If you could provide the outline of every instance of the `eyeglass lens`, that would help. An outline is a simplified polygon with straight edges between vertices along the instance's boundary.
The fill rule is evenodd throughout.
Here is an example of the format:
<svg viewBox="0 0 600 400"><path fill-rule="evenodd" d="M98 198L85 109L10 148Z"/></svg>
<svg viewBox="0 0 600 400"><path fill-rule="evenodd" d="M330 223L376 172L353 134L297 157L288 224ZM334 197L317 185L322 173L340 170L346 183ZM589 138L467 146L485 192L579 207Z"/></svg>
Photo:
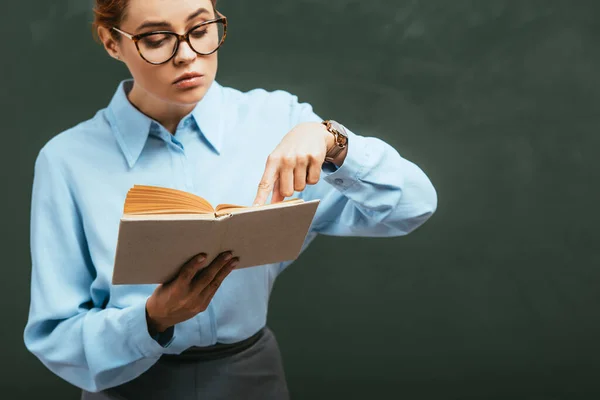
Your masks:
<svg viewBox="0 0 600 400"><path fill-rule="evenodd" d="M178 38L175 34L163 33L155 33L141 38L138 42L138 47L141 54L148 61L154 63L159 63L164 62L173 56L178 43ZM203 54L209 54L216 50L220 45L224 35L224 24L220 21L216 21L208 24L202 25L189 32L189 41L193 50L198 53Z"/></svg>

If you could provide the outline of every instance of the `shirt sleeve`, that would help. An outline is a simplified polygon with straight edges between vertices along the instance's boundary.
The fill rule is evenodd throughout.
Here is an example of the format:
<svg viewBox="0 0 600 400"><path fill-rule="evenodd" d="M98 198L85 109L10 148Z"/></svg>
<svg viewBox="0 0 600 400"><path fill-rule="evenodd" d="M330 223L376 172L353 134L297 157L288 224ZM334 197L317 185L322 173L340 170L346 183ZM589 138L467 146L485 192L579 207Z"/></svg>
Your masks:
<svg viewBox="0 0 600 400"><path fill-rule="evenodd" d="M320 183L308 187L299 195L306 200L321 199L311 230L316 233L335 236L388 237L405 235L413 231L427 221L437 208L437 194L429 178L416 164L404 158L391 146L378 138L361 136L349 130L347 157L340 168L323 165ZM299 103L294 95L291 110L291 117L293 125L303 122L322 122L309 103Z"/></svg>
<svg viewBox="0 0 600 400"><path fill-rule="evenodd" d="M90 258L80 216L68 183L61 170L59 157L50 157L43 148L36 160L32 193L31 226L31 249L32 265L30 310L24 333L25 346L50 370L70 383L88 391L95 392L132 380L151 367L158 359L164 348L150 336L147 327L145 301L123 309L111 308L105 309L94 305L90 294L95 271Z"/></svg>

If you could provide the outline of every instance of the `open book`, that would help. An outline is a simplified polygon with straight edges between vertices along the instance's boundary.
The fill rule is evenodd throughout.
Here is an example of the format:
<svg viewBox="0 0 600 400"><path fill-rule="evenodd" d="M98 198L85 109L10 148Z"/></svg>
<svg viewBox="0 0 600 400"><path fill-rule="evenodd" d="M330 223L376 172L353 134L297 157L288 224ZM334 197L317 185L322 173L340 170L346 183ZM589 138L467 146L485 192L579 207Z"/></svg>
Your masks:
<svg viewBox="0 0 600 400"><path fill-rule="evenodd" d="M212 214L217 218L229 214L247 211L251 207L231 204L220 204L214 207L206 200L199 196L184 191L162 187L142 185L134 185L134 187L128 191L125 202L124 209L124 214L135 214L139 215L156 214ZM271 208L292 203L302 203L303 199L292 199L274 204L268 204L256 207L252 207L252 211L262 208Z"/></svg>
<svg viewBox="0 0 600 400"><path fill-rule="evenodd" d="M176 276L183 264L199 253L206 253L210 261L223 251L232 251L234 256L241 259L236 269L293 260L298 257L318 206L319 200L305 201L301 199L291 199L277 203L251 207L231 204L221 204L214 207L202 197L183 191L155 186L135 185L127 194L119 227L117 246L112 280L112 284L154 284L167 282Z"/></svg>

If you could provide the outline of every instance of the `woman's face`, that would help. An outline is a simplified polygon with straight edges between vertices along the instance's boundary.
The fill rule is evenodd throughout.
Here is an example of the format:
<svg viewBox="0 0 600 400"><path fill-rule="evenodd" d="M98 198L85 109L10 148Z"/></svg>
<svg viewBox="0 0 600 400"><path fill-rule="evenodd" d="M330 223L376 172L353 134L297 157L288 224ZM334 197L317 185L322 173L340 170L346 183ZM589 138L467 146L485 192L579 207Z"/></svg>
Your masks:
<svg viewBox="0 0 600 400"><path fill-rule="evenodd" d="M217 52L207 56L198 54L191 49L187 42L182 41L175 56L169 61L160 65L152 65L140 57L134 42L126 37L122 36L118 45L120 59L125 62L137 85L149 95L165 102L178 105L190 105L199 102L203 97L215 78L218 64ZM202 22L215 18L212 4L210 0L130 0L125 18L121 24L120 29L132 35L160 30L171 31L183 35L191 28ZM191 73L201 75L184 81L180 81L181 75Z"/></svg>

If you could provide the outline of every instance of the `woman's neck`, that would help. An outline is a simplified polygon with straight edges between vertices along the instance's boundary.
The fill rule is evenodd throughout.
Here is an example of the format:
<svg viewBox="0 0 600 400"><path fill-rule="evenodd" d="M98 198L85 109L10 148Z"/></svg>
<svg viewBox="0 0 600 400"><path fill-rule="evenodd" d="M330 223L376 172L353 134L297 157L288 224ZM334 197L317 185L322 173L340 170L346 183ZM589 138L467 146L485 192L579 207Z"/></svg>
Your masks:
<svg viewBox="0 0 600 400"><path fill-rule="evenodd" d="M177 105L172 103L168 103L150 94L134 83L132 88L128 95L129 101L141 112L160 123L163 126L172 134L174 134L181 119L190 113L193 109L195 105Z"/></svg>

